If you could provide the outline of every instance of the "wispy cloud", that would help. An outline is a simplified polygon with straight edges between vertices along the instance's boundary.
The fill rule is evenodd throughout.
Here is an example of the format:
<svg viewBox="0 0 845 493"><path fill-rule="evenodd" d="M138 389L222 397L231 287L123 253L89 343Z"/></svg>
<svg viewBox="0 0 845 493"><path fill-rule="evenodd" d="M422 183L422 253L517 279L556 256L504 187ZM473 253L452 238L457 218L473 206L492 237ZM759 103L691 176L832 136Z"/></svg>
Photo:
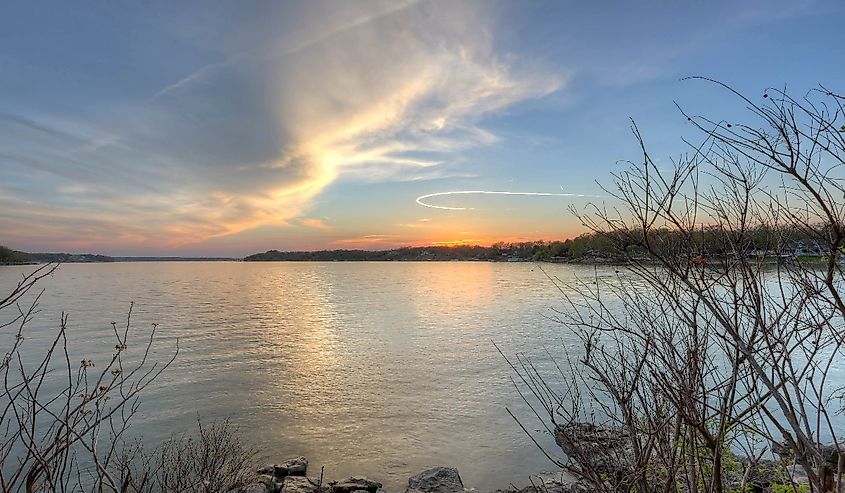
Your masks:
<svg viewBox="0 0 845 493"><path fill-rule="evenodd" d="M516 70L511 61L495 53L483 12L469 7L441 14L428 5L423 8L411 8L392 13L388 21L382 16L332 34L285 59L295 64L297 70L280 72L278 86L282 88L279 104L278 122L293 138L282 159L261 164L278 171L301 163L309 176L297 185L297 197L290 196L288 186L272 192L274 199L301 203L303 210L309 201L340 176L365 176L367 180L411 180L423 177L430 179L448 176L439 167L452 153L496 142L496 136L478 125L483 117L529 99L542 97L561 88L566 80L560 75Z"/></svg>
<svg viewBox="0 0 845 493"><path fill-rule="evenodd" d="M158 99L170 93L187 88L192 85L199 82L206 81L211 78L215 72L226 68L233 64L240 57L236 57L229 60L205 65L187 75L183 78L176 81L164 87L155 93L148 101L148 103L153 103Z"/></svg>
<svg viewBox="0 0 845 493"><path fill-rule="evenodd" d="M98 108L88 116L83 136L76 124L46 116L0 115L0 124L12 125L15 131L0 137L0 169L13 173L43 199L36 204L21 194L7 196L0 229L13 230L21 243L52 234L57 240L77 237L82 223L88 244L112 245L117 239L157 248L175 248L260 227L296 224L325 230L321 221L307 218L315 198L340 177L369 181L433 179L467 174L446 165L464 150L495 143L499 137L483 127L484 118L528 100L543 97L565 86L566 77L519 66L517 58L495 51L495 24L482 4L460 3L443 10L438 4L403 2L352 14L329 25L301 26L308 36L280 45L271 42L241 49L164 86L143 102ZM30 227L13 229L13 217L26 217Z"/></svg>
<svg viewBox="0 0 845 493"><path fill-rule="evenodd" d="M421 228L431 228L435 226L434 224L427 222L418 222L416 223L402 223L396 224L397 227L406 228L416 229Z"/></svg>
<svg viewBox="0 0 845 493"><path fill-rule="evenodd" d="M300 224L301 224L310 228L323 230L327 230L331 229L330 226L323 221L319 219L311 218L307 218L299 220Z"/></svg>
<svg viewBox="0 0 845 493"><path fill-rule="evenodd" d="M384 246L392 246L392 242L396 240L399 237L395 235L379 234L371 234L357 237L340 239L331 242L332 245L342 248L378 248Z"/></svg>
<svg viewBox="0 0 845 493"><path fill-rule="evenodd" d="M283 46L269 50L265 47L255 47L241 52L223 61L204 65L178 80L164 87L155 93L147 102L153 103L157 99L172 92L187 88L198 83L208 82L218 71L231 68L239 63L246 62L257 62L267 63L299 52L325 41L338 34L366 24L376 19L402 10L415 4L419 0L410 0L406 1L397 1L383 10L358 16L335 27L330 28L314 37L307 37L302 41L295 42L290 46Z"/></svg>

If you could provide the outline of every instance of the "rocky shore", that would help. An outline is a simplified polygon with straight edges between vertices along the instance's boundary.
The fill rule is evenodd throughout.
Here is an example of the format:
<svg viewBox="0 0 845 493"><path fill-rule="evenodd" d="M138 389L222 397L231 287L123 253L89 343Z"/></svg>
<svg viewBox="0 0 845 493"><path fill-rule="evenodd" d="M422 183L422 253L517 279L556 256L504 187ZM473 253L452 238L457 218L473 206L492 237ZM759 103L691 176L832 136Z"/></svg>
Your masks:
<svg viewBox="0 0 845 493"><path fill-rule="evenodd" d="M341 480L324 482L322 477L309 475L308 460L304 457L296 457L277 464L270 464L258 470L255 482L241 489L241 493L386 493L379 481L360 476L351 477ZM469 493L477 490L465 488L457 468L444 466L426 470L409 478L405 493ZM541 485L527 487L521 490L498 490L492 493L514 492L523 493L536 493L538 486L545 493L579 493L585 491L577 484L550 478L540 478L534 482L540 481Z"/></svg>
<svg viewBox="0 0 845 493"><path fill-rule="evenodd" d="M634 471L631 437L622 430L597 426L589 423L574 423L564 427L559 425L555 428L555 441L565 454L576 461L581 469L605 477L629 477ZM309 474L308 461L305 457L296 457L279 463L265 466L257 471L253 482L239 491L243 493L387 493L378 481L360 476L356 476L336 481L325 481L320 470L319 475ZM776 491L807 491L809 481L801 468L795 465L788 450L776 444L773 451L783 459L779 461L758 459L753 461L743 457L730 456L736 467L726 467L724 480L729 491L741 491L765 493ZM466 488L456 468L444 466L426 470L409 478L403 493L478 493L474 488ZM596 490L579 481L569 480L562 474L551 476L533 476L529 487L497 490L490 493L588 493ZM839 461L845 462L845 456L840 456L841 445L832 444L823 448L824 470L833 475L840 470ZM833 487L832 477L827 480Z"/></svg>

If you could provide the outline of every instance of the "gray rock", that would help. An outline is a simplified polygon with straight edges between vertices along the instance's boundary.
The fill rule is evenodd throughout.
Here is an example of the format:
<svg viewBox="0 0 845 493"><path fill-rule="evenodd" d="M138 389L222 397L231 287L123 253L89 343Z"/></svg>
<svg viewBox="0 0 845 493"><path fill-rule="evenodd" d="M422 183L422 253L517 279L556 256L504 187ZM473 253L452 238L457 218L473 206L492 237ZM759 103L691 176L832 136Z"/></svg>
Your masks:
<svg viewBox="0 0 845 493"><path fill-rule="evenodd" d="M288 476L306 476L307 472L308 460L304 457L301 456L289 459L279 464L269 464L257 470L258 475L271 475L278 479L282 479Z"/></svg>
<svg viewBox="0 0 845 493"><path fill-rule="evenodd" d="M590 490L584 485L577 482L568 482L553 481L553 482L544 484L543 487L544 491L551 493L586 493ZM536 493L536 489L532 487L531 491Z"/></svg>
<svg viewBox="0 0 845 493"><path fill-rule="evenodd" d="M632 441L627 432L617 427L596 425L592 423L573 423L563 426L557 424L554 435L556 443L568 457L583 466L605 474L624 474L630 472L633 467L633 450Z"/></svg>
<svg viewBox="0 0 845 493"><path fill-rule="evenodd" d="M334 481L329 483L332 493L352 493L358 490L365 490L369 493L376 493L378 489L382 487L382 484L364 477L351 477L341 481Z"/></svg>
<svg viewBox="0 0 845 493"><path fill-rule="evenodd" d="M823 459L831 467L836 468L841 455L845 459L845 443L835 444L837 443L830 443L820 446L819 451ZM774 453L786 458L795 458L795 456L790 448L783 444L776 442L772 442L772 450Z"/></svg>
<svg viewBox="0 0 845 493"><path fill-rule="evenodd" d="M304 476L288 476L284 478L281 490L281 493L315 493L318 489L317 485L308 478Z"/></svg>
<svg viewBox="0 0 845 493"><path fill-rule="evenodd" d="M260 473L256 479L265 485L269 493L278 493L281 487L281 483L272 474Z"/></svg>
<svg viewBox="0 0 845 493"><path fill-rule="evenodd" d="M540 491L544 493L592 493L592 491L584 485L576 481L563 481L556 479L535 480L537 486L530 485L516 490L511 489L507 490L496 490L492 493L536 493Z"/></svg>
<svg viewBox="0 0 845 493"><path fill-rule="evenodd" d="M307 472L308 461L304 456L300 456L284 461L283 463L276 465L276 477L295 476L305 476Z"/></svg>
<svg viewBox="0 0 845 493"><path fill-rule="evenodd" d="M437 467L422 472L410 478L409 483L408 491L413 491L427 493L461 493L465 490L457 469L450 467Z"/></svg>
<svg viewBox="0 0 845 493"><path fill-rule="evenodd" d="M242 489L242 493L268 493L265 484L261 482L257 482L247 486Z"/></svg>

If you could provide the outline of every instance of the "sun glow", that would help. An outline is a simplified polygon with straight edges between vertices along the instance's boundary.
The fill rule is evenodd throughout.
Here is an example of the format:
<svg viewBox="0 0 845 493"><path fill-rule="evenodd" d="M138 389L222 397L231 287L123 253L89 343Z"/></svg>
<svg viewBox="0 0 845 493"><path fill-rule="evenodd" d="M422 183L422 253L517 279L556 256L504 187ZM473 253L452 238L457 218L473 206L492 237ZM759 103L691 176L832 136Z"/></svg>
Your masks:
<svg viewBox="0 0 845 493"><path fill-rule="evenodd" d="M434 241L429 244L436 246L441 246L454 247L458 246L479 245L482 240L476 239L461 239L455 240Z"/></svg>

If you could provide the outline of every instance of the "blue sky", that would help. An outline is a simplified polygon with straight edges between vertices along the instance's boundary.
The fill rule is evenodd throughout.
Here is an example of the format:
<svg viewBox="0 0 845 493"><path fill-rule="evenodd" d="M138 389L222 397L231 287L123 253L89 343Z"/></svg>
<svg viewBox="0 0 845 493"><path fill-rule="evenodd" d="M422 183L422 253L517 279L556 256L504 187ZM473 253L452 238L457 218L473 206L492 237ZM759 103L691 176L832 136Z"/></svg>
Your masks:
<svg viewBox="0 0 845 493"><path fill-rule="evenodd" d="M720 119L742 118L745 110L721 89L682 77L700 75L719 79L752 96L772 85L801 94L821 82L840 91L845 69L842 30L845 8L840 1L752 2L311 2L23 2L2 7L0 37L0 244L27 251L85 251L121 255L243 255L268 249L377 248L445 242L491 243L498 240L557 239L582 232L567 207L605 200L596 180L606 184L619 161L638 157L628 117L636 119L654 156L666 159L685 150L680 137L696 137L674 105ZM425 207L415 200L422 195L451 191L509 191L528 195L463 194L431 197L423 203L462 210Z"/></svg>

